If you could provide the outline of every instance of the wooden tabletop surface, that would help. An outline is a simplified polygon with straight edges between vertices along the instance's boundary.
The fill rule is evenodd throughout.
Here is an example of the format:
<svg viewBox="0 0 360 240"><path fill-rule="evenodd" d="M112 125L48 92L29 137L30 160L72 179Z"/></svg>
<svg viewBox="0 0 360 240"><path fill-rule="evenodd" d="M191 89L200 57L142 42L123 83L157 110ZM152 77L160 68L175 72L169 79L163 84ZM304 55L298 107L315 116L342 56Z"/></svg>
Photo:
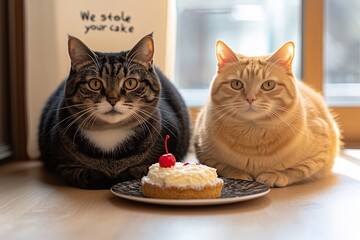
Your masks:
<svg viewBox="0 0 360 240"><path fill-rule="evenodd" d="M0 239L114 239L122 239L126 240L137 239L157 240L196 239L216 240L221 239L306 239L355 239L360 240L360 166L359 151L346 150L338 159L332 175L326 178L314 182L275 189L271 189L270 193L262 197L248 201L225 205L196 207L162 206L135 202L123 199L114 195L108 190L84 190L64 185L44 170L40 162L36 161L26 161L4 164L0 165Z"/></svg>

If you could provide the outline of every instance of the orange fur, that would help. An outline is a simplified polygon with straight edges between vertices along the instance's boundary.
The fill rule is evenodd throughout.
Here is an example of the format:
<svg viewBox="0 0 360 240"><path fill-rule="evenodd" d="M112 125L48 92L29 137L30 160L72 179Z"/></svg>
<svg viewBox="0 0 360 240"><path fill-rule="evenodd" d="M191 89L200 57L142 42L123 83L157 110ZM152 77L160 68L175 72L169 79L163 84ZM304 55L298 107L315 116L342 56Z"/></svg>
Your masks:
<svg viewBox="0 0 360 240"><path fill-rule="evenodd" d="M218 70L211 84L211 92L209 101L201 111L195 124L194 138L196 153L200 162L218 169L218 174L225 177L252 180L264 183L271 187L282 187L299 182L320 178L331 172L334 160L340 148L340 134L336 123L321 96L300 81L295 80L291 67L295 46L291 43L287 43L274 54L269 56L253 57L247 57L237 54L234 60L229 48L223 42L217 42ZM234 80L241 81L243 87L237 90L231 87ZM266 91L266 87L271 88L275 84L273 89Z"/></svg>

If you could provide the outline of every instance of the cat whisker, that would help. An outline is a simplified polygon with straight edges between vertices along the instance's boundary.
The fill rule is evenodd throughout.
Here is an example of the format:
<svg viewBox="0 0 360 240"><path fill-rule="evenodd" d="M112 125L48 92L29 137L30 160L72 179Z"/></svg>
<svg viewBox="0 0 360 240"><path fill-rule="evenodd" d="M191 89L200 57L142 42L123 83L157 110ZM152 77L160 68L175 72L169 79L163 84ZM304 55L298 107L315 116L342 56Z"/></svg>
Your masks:
<svg viewBox="0 0 360 240"><path fill-rule="evenodd" d="M67 126L63 129L62 134L65 135L67 131L71 128L71 126L77 122L79 120L85 115L94 110L90 108L91 109L87 109L83 111L81 111L71 116L72 117L68 120L73 119Z"/></svg>
<svg viewBox="0 0 360 240"><path fill-rule="evenodd" d="M55 129L63 123L63 122L71 120L71 119L76 117L76 116L88 111L88 109L83 109L85 110L82 110L67 117L63 119L53 126L47 133L48 134L49 134Z"/></svg>
<svg viewBox="0 0 360 240"><path fill-rule="evenodd" d="M87 104L72 104L74 105L69 105L64 107L60 107L51 109L48 110L54 111L58 111L67 109L71 108L75 108L85 106L87 106Z"/></svg>
<svg viewBox="0 0 360 240"><path fill-rule="evenodd" d="M86 117L77 127L77 129L74 134L73 139L73 144L75 144L75 142L76 136L79 131L79 130L83 129L86 124L95 116L97 115L93 112L91 113L87 116Z"/></svg>
<svg viewBox="0 0 360 240"><path fill-rule="evenodd" d="M273 111L272 111L270 112L269 113L269 118L270 116L272 120L275 121L276 124L278 129L284 129L284 124L286 125L286 129L288 129L289 128L293 134L295 136L299 134L304 134L300 131L299 131L295 128L294 127L292 123L288 121L288 120L277 113Z"/></svg>
<svg viewBox="0 0 360 240"><path fill-rule="evenodd" d="M235 107L239 105L240 104L242 103L231 102L233 103L222 104L220 105L211 105L211 109L215 109L231 106L235 106Z"/></svg>
<svg viewBox="0 0 360 240"><path fill-rule="evenodd" d="M143 107L147 107L153 109L157 109L162 112L169 114L171 114L175 115L175 113L173 112L168 111L161 108L160 107L150 106L149 105L136 103L136 105Z"/></svg>
<svg viewBox="0 0 360 240"><path fill-rule="evenodd" d="M213 111L218 112L219 110L217 109L220 109L220 111L227 110L232 110L234 111L230 111L228 112L232 114L235 113L239 108L243 108L245 106L241 103L233 103L231 104L226 104L215 106L211 106L209 109L209 111Z"/></svg>
<svg viewBox="0 0 360 240"><path fill-rule="evenodd" d="M151 133L151 131L148 125L146 124L144 123L146 123L146 119L145 119L140 116L135 112L133 112L133 116L137 121L141 127L145 134L146 132L147 131L150 135Z"/></svg>
<svg viewBox="0 0 360 240"><path fill-rule="evenodd" d="M282 113L288 113L290 116L302 121L304 117L305 116L301 113L300 113L293 109L289 109L284 107L277 107L277 109L276 110Z"/></svg>
<svg viewBox="0 0 360 240"><path fill-rule="evenodd" d="M217 117L219 115L221 115L207 125L207 128L210 129L221 120L226 116L229 116L229 111L227 110L232 110L233 108L233 106L230 106L226 107L222 109L221 110L216 112Z"/></svg>
<svg viewBox="0 0 360 240"><path fill-rule="evenodd" d="M137 116L137 120L138 118L141 122L138 123L141 124L147 124L151 126L155 131L158 135L158 136L162 138L162 136L158 129L150 122L146 119L143 117L138 113L132 110L130 110L133 114L133 116ZM147 125L146 125L149 130L149 134L151 132Z"/></svg>
<svg viewBox="0 0 360 240"><path fill-rule="evenodd" d="M99 72L101 68L97 58L97 56L94 52L94 56L93 56L89 54L85 54L90 58L91 58L94 64L97 68L98 72Z"/></svg>
<svg viewBox="0 0 360 240"><path fill-rule="evenodd" d="M166 125L162 124L160 120L156 118L155 118L148 112L142 109L138 109L139 112L142 113L148 117L154 120L164 127L166 129L176 138L177 138L177 134L176 134L167 127ZM172 125L170 122L166 121L164 120L166 119L162 119L162 121L163 121L175 129L176 129L176 126Z"/></svg>
<svg viewBox="0 0 360 240"><path fill-rule="evenodd" d="M126 68L128 68L128 71L131 72L131 68L133 64L134 67L133 60L138 54L141 54L141 51L137 50L135 51L130 55L128 55L132 52L131 51L126 54Z"/></svg>

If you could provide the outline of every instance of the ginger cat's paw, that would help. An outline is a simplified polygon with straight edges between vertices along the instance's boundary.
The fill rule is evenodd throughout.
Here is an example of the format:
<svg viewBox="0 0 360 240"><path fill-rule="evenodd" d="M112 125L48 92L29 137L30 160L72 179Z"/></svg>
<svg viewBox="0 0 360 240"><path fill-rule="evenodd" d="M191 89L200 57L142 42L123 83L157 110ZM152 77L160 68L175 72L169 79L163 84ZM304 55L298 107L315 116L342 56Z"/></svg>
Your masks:
<svg viewBox="0 0 360 240"><path fill-rule="evenodd" d="M230 173L225 177L229 178L240 179L250 181L254 181L254 178L250 175L243 172L238 171Z"/></svg>
<svg viewBox="0 0 360 240"><path fill-rule="evenodd" d="M279 172L273 171L272 172L268 172L262 173L256 178L256 181L264 184L270 187L283 187L287 186L289 181L288 177L284 174Z"/></svg>

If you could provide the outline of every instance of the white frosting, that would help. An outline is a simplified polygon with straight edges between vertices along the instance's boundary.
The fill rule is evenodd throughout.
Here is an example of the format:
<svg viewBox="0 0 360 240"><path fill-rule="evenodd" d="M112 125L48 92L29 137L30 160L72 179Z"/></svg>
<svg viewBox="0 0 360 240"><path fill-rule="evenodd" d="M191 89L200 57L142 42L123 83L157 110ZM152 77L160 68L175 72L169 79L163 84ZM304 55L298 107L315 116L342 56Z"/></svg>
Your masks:
<svg viewBox="0 0 360 240"><path fill-rule="evenodd" d="M216 169L204 165L193 163L185 163L176 162L175 166L168 168L163 168L159 166L159 163L154 164L149 167L148 175L142 178L142 182L145 182L163 187L167 187L190 188L197 189L202 188L207 185L212 185L216 184L220 180L217 177Z"/></svg>

